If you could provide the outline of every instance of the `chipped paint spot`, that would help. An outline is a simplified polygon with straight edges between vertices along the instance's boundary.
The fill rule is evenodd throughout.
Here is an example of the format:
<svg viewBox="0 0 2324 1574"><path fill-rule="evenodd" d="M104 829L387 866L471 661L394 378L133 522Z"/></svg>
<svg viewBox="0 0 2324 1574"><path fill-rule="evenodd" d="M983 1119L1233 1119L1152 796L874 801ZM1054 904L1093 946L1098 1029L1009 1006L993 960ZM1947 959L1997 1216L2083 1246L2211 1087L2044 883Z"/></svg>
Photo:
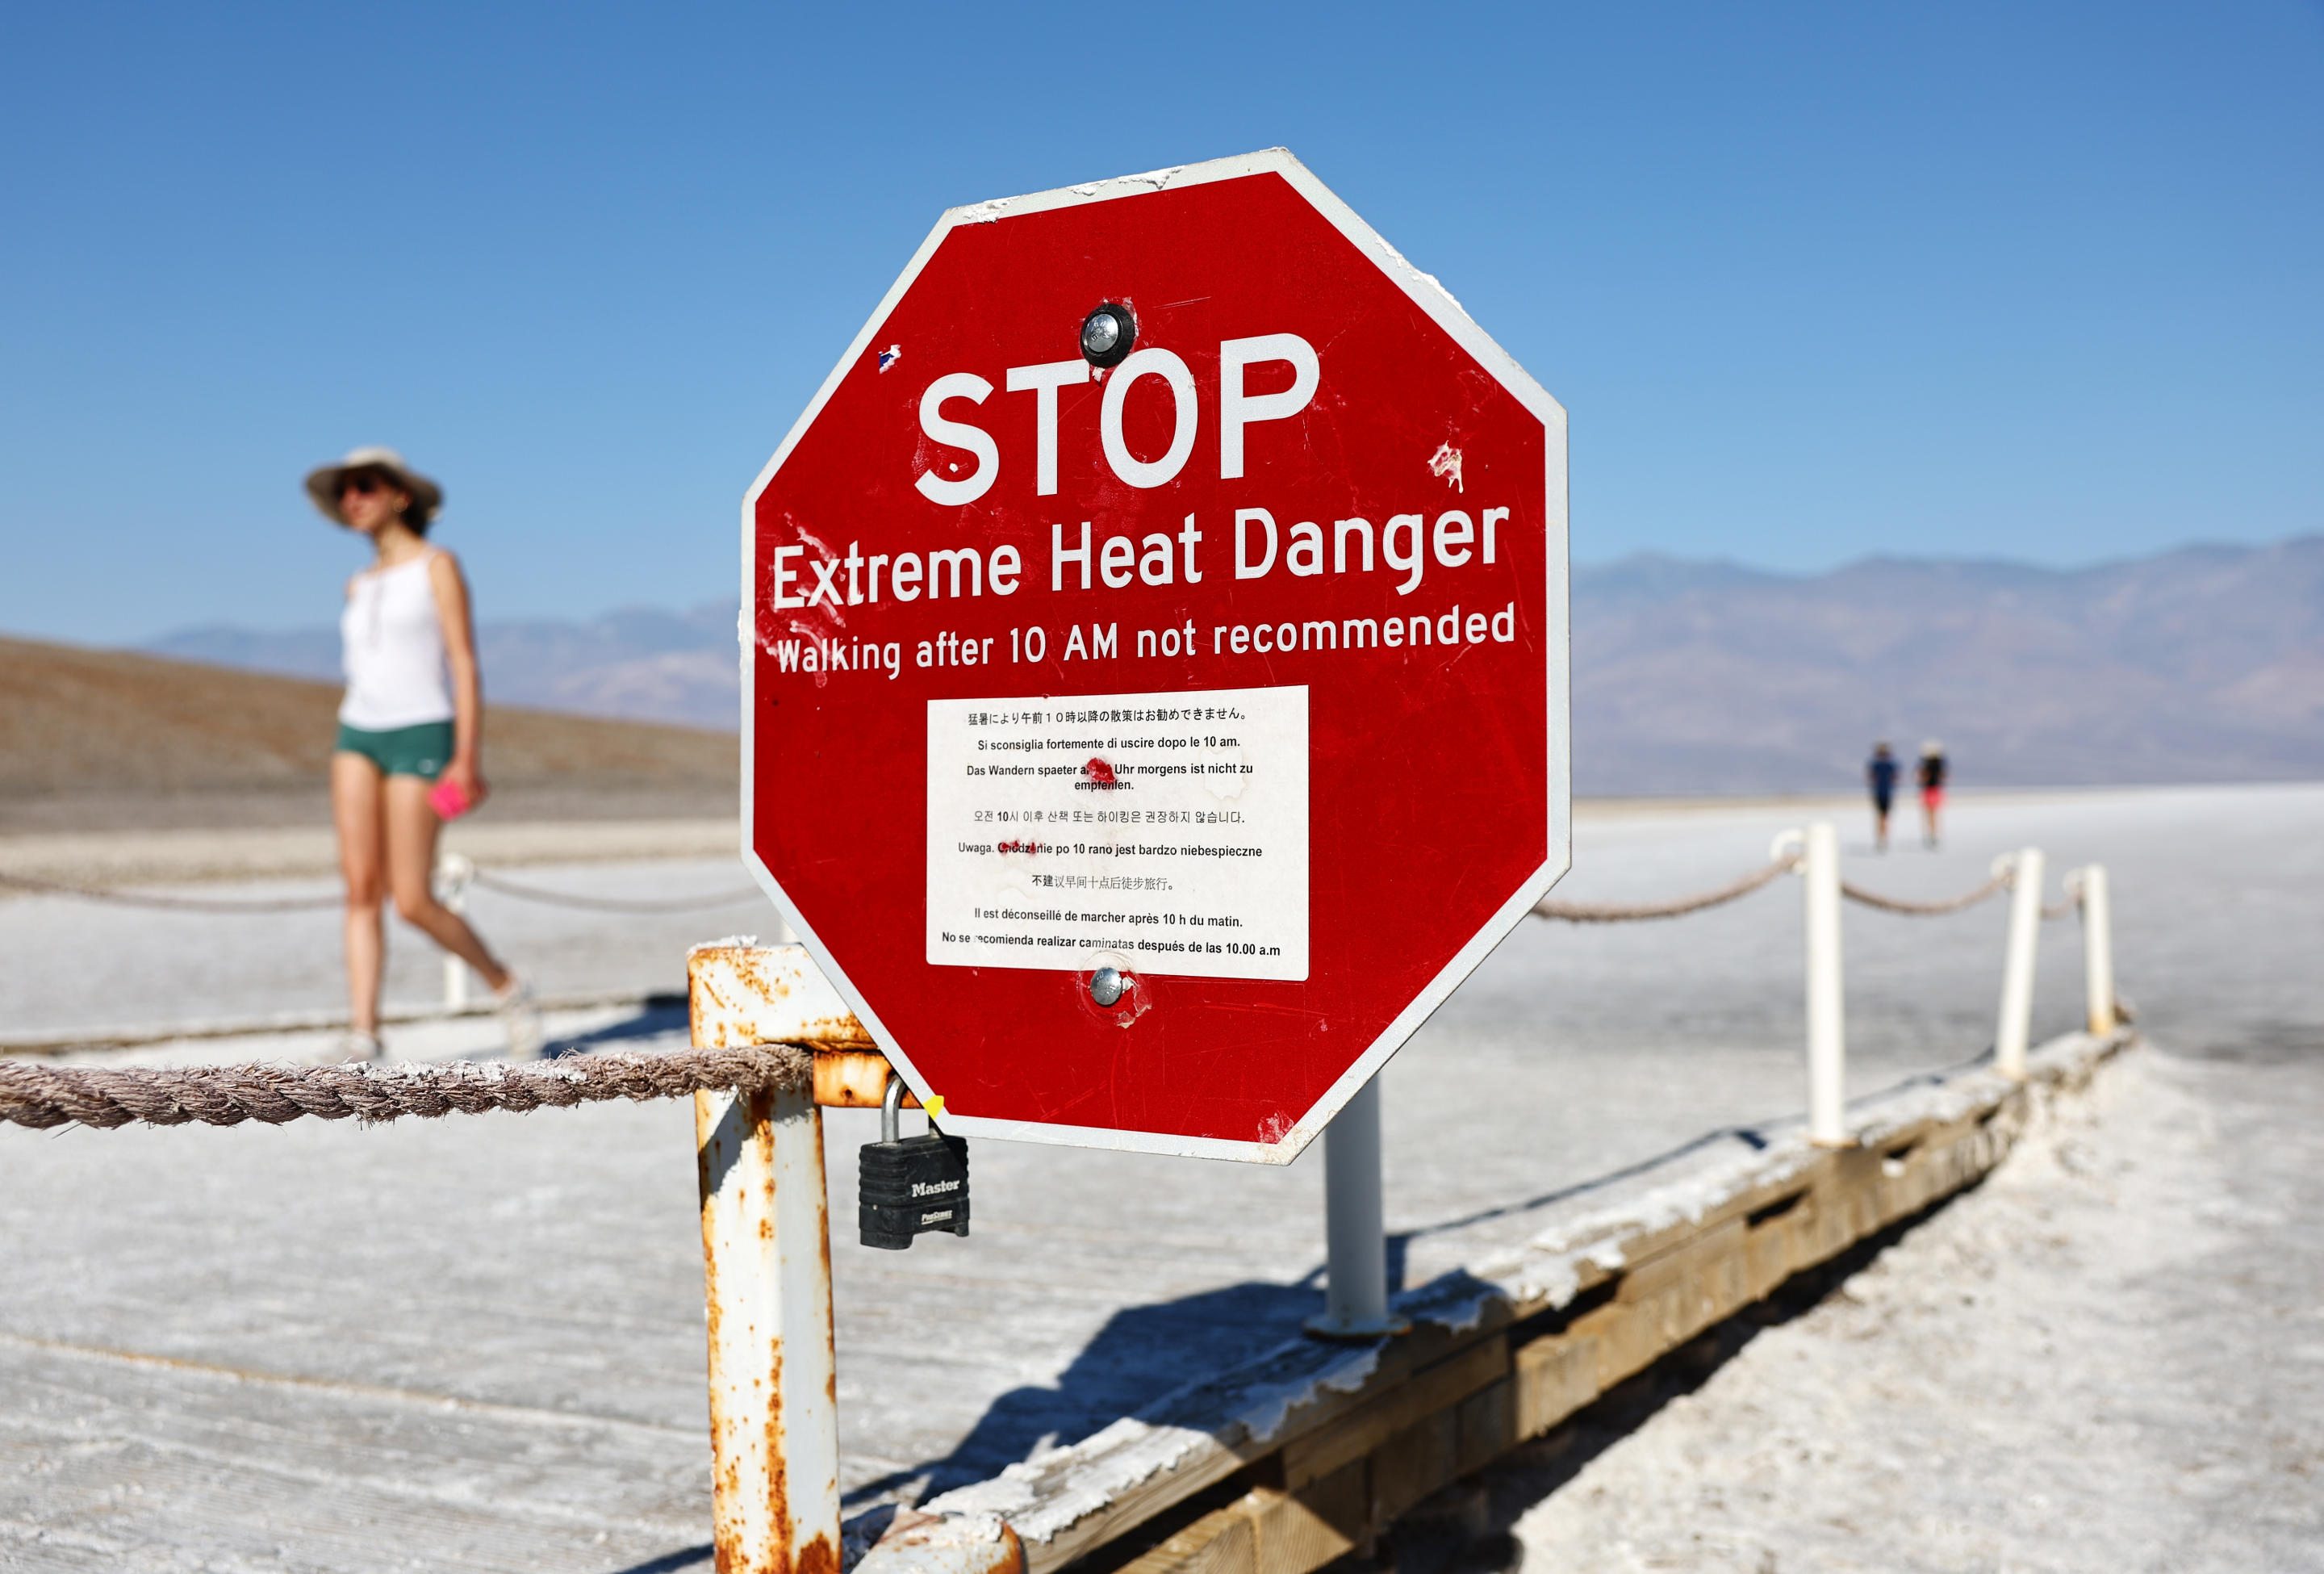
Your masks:
<svg viewBox="0 0 2324 1574"><path fill-rule="evenodd" d="M1460 491L1465 493L1462 473L1462 453L1447 441L1443 443L1427 462L1432 474L1447 479Z"/></svg>
<svg viewBox="0 0 2324 1574"><path fill-rule="evenodd" d="M1157 191L1167 188L1186 167L1179 165L1140 174L1120 177L1112 183L1123 186L1142 185Z"/></svg>
<svg viewBox="0 0 2324 1574"><path fill-rule="evenodd" d="M877 370L883 374L899 360L901 356L900 344L890 346L878 352Z"/></svg>
<svg viewBox="0 0 2324 1574"><path fill-rule="evenodd" d="M1435 275L1416 269L1418 277L1434 288L1456 308L1462 310L1465 313L1465 309Z"/></svg>
<svg viewBox="0 0 2324 1574"><path fill-rule="evenodd" d="M1240 1407L1233 1418L1242 1424L1250 1441L1263 1443L1277 1438L1295 1408L1315 1404L1329 1393L1359 1393L1378 1368L1384 1346L1351 1347L1347 1356L1320 1374L1276 1384L1255 1383L1237 1396Z"/></svg>
<svg viewBox="0 0 2324 1574"><path fill-rule="evenodd" d="M867 1574L1024 1574L1026 1560L1020 1538L996 1515L988 1514L959 1515L925 1514L907 1507L897 1510L887 1529L856 1567Z"/></svg>
<svg viewBox="0 0 2324 1574"><path fill-rule="evenodd" d="M941 1118L944 1113L945 1101L943 1096L932 1094L924 1102L924 1106L929 1118L933 1120Z"/></svg>
<svg viewBox="0 0 2324 1574"><path fill-rule="evenodd" d="M1124 1417L1082 1442L1051 1454L1038 1464L1019 1463L1006 1467L1001 1476L945 1494L921 1506L926 1513L997 1514L1024 1540L1047 1542L1151 1477L1173 1469L1212 1441L1208 1434L1182 1427L1151 1424ZM1052 1495L1038 1490L1060 1476L1071 1478L1069 1487Z"/></svg>

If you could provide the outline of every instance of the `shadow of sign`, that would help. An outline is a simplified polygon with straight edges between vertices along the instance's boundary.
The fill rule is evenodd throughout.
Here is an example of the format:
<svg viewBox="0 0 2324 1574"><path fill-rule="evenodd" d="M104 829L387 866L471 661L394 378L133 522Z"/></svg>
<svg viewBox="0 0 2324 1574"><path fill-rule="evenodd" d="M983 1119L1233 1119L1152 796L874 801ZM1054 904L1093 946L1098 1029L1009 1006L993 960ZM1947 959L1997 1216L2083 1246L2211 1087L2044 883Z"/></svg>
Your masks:
<svg viewBox="0 0 2324 1574"><path fill-rule="evenodd" d="M1233 1366L1300 1335L1303 1320L1324 1309L1320 1266L1295 1283L1247 1282L1115 1312L1059 1375L1055 1386L1023 1386L999 1395L950 1453L864 1484L845 1496L847 1505L863 1505L926 1479L908 1496L916 1502L997 1474L1010 1464L1079 1440L1197 1379Z"/></svg>

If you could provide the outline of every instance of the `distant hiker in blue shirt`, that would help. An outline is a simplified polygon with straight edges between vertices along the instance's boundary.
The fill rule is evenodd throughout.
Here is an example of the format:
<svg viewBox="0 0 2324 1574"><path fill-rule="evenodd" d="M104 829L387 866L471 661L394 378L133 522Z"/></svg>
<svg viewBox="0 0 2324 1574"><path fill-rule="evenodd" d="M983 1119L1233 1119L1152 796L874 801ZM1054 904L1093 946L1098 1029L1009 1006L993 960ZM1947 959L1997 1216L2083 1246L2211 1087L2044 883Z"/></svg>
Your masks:
<svg viewBox="0 0 2324 1574"><path fill-rule="evenodd" d="M1901 767L1886 740L1877 743L1866 768L1866 776L1872 800L1876 820L1876 849L1884 853L1887 849L1889 820Z"/></svg>

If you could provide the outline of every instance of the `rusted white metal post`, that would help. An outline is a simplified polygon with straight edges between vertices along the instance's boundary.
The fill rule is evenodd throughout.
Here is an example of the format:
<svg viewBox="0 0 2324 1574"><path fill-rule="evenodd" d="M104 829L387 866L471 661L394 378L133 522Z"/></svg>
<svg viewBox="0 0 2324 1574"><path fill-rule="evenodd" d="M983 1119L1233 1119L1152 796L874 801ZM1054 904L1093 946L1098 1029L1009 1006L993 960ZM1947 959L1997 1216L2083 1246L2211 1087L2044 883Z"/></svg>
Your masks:
<svg viewBox="0 0 2324 1574"><path fill-rule="evenodd" d="M2103 865L2091 864L2079 871L2078 885L2085 949L2087 1028L2093 1036L2111 1035L2118 1026L2112 953L2109 889L2107 870Z"/></svg>
<svg viewBox="0 0 2324 1574"><path fill-rule="evenodd" d="M794 1090L696 1094L696 1125L707 1299L711 1429L714 1451L714 1534L719 1574L835 1574L841 1564L834 1329L823 1124L811 1086ZM798 949L698 948L688 958L693 1042L704 1048L804 1042L849 1048L868 1044L862 1029Z"/></svg>
<svg viewBox="0 0 2324 1574"><path fill-rule="evenodd" d="M1794 842L1800 847L1805 938L1805 1003L1810 1138L1820 1146L1844 1146L1849 1143L1845 1116L1845 1061L1840 856L1837 832L1831 822L1817 822L1777 839L1777 849Z"/></svg>
<svg viewBox="0 0 2324 1574"><path fill-rule="evenodd" d="M829 1240L820 1106L879 1107L891 1071L869 1033L799 946L716 945L694 948L687 959L693 1042L703 1049L791 1043L814 1049L813 1088L753 1097L697 1095L696 1109L708 1296L715 1553L717 1574L840 1574L841 1556ZM862 1574L1025 1574L1025 1553L1017 1534L993 1514L902 1515L855 1568Z"/></svg>
<svg viewBox="0 0 2324 1574"><path fill-rule="evenodd" d="M2026 1078L2031 1013L2046 857L2040 848L2028 847L2004 857L2012 865L2012 894L2004 975L1995 1042L1997 1069L2006 1077L2021 1081Z"/></svg>
<svg viewBox="0 0 2324 1574"><path fill-rule="evenodd" d="M474 863L463 854L448 852L440 854L435 875L439 902L451 912L466 914L466 896L475 873ZM449 1013L465 1012L469 1003L469 968L461 958L447 953L443 959L444 1007Z"/></svg>
<svg viewBox="0 0 2324 1574"><path fill-rule="evenodd" d="M1323 1133L1327 1253L1326 1311L1307 1322L1308 1330L1326 1338L1367 1338L1397 1331L1405 1325L1389 1315L1382 1169L1381 1105L1377 1074L1342 1109Z"/></svg>
<svg viewBox="0 0 2324 1574"><path fill-rule="evenodd" d="M810 1090L696 1093L695 1106L708 1317L710 1420L714 1454L714 1539L721 1574L829 1574L841 1565L834 1333L822 1119Z"/></svg>

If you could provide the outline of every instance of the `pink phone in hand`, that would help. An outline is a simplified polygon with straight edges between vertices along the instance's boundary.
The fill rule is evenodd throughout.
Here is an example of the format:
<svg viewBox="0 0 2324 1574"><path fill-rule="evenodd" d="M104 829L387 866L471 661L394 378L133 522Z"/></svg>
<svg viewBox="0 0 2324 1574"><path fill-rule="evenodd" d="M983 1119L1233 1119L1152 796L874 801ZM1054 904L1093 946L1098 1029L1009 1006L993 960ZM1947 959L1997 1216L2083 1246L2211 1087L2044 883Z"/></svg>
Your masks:
<svg viewBox="0 0 2324 1574"><path fill-rule="evenodd" d="M429 802L441 819L451 820L466 812L472 806L466 795L457 782L446 776L436 782L429 793Z"/></svg>

